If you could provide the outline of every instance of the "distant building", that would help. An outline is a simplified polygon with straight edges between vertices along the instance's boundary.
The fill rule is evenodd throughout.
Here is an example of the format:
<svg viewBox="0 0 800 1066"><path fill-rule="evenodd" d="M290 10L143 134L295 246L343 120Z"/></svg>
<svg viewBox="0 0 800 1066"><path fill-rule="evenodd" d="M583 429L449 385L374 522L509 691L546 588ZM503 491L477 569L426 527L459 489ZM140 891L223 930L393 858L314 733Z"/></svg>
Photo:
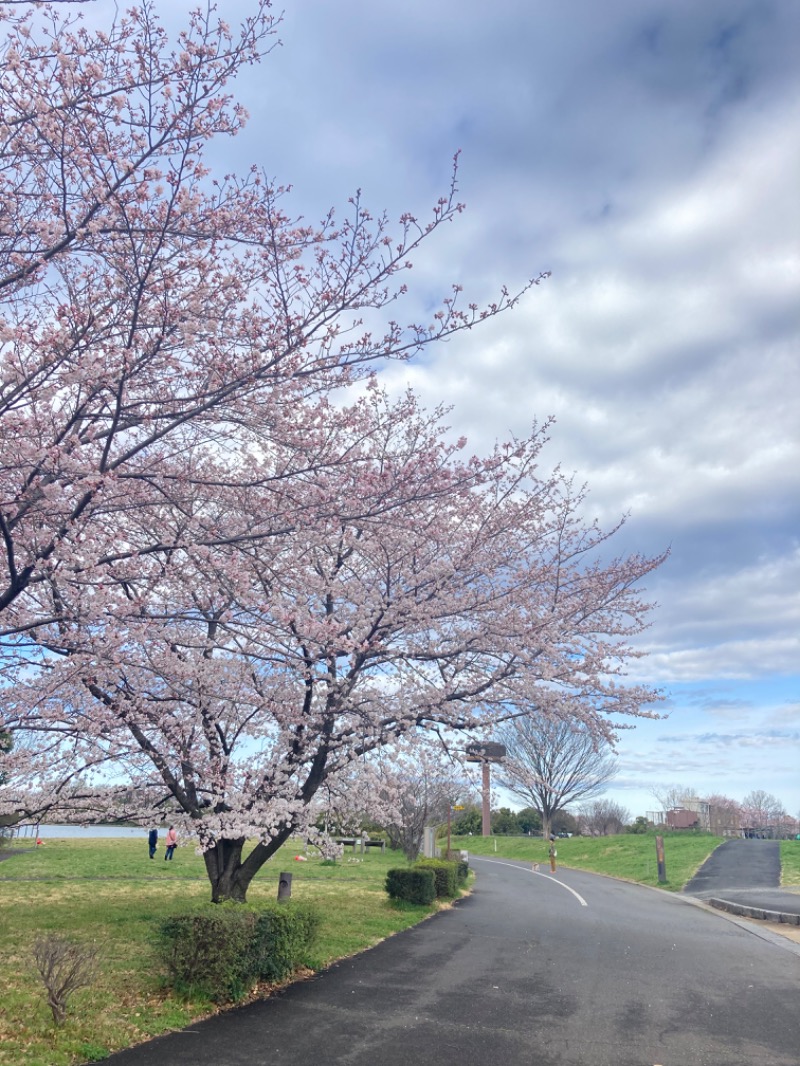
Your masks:
<svg viewBox="0 0 800 1066"><path fill-rule="evenodd" d="M686 807L681 807L669 809L666 813L666 823L669 828L674 829L687 829L700 828L700 821L698 813Z"/></svg>
<svg viewBox="0 0 800 1066"><path fill-rule="evenodd" d="M681 807L674 807L664 812L648 812L648 818L654 825L676 830L688 830L693 829L708 832L717 836L730 837L740 837L745 835L738 810L732 807L714 805L695 797L687 797Z"/></svg>

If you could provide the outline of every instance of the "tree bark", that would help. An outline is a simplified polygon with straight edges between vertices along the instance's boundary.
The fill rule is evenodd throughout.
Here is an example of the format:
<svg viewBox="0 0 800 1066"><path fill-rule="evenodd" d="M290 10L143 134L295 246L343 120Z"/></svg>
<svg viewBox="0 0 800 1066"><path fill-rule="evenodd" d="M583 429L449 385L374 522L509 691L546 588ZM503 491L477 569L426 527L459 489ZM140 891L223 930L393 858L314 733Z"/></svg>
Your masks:
<svg viewBox="0 0 800 1066"><path fill-rule="evenodd" d="M293 831L290 827L282 830L267 844L257 843L246 859L242 862L242 853L246 842L244 838L219 840L215 846L203 854L206 870L211 886L213 903L219 903L230 900L242 903L246 902L247 891L255 875L272 855L284 844Z"/></svg>

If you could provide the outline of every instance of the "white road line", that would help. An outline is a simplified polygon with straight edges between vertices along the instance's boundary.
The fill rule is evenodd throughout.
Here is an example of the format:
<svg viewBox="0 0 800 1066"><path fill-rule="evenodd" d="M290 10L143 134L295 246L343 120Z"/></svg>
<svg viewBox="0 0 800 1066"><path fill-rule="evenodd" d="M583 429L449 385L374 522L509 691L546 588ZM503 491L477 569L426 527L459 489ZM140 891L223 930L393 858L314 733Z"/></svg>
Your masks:
<svg viewBox="0 0 800 1066"><path fill-rule="evenodd" d="M548 874L522 866L471 854L470 855L470 861L475 859L509 867L515 869L530 872L537 876L541 876L565 889L573 895L579 902L583 906L587 908L588 904L579 893L569 886Z"/></svg>

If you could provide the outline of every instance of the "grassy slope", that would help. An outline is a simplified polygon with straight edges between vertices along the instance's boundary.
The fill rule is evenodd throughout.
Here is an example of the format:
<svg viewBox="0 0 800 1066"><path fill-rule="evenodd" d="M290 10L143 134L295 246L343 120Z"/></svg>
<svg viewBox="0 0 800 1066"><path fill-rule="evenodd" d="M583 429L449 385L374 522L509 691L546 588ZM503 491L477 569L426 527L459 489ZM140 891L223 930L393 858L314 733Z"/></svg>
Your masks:
<svg viewBox="0 0 800 1066"><path fill-rule="evenodd" d="M781 884L787 886L800 886L800 841L796 840L781 841Z"/></svg>
<svg viewBox="0 0 800 1066"><path fill-rule="evenodd" d="M146 840L97 839L93 840L48 840L39 850L13 856L0 863L0 1061L9 1066L64 1066L94 1058L161 1032L187 1024L210 1010L206 1003L177 1001L162 990L148 942L155 919L209 899L210 892L201 860L189 847L179 849L172 863L147 858ZM383 887L387 868L404 863L396 854L370 852L356 863L347 856L336 866L322 866L317 858L304 863L293 862L294 850L285 849L261 871L248 894L251 901L276 898L278 874L283 868L294 873L293 898L318 902L323 920L321 936L308 965L316 967L363 949L427 916L430 909L419 907L398 910L389 903ZM98 978L90 989L76 994L65 1027L54 1032L31 959L31 946L38 935L51 931L96 943L100 949Z"/></svg>
<svg viewBox="0 0 800 1066"><path fill-rule="evenodd" d="M611 837L558 839L557 844L557 864L605 874L658 887L655 835L624 834ZM659 887L674 891L680 890L713 850L724 841L716 836L664 835L667 882ZM542 863L548 863L548 843L542 839L514 837L481 838L473 837L454 838L453 847L466 849L477 855L491 855L496 854L503 857Z"/></svg>

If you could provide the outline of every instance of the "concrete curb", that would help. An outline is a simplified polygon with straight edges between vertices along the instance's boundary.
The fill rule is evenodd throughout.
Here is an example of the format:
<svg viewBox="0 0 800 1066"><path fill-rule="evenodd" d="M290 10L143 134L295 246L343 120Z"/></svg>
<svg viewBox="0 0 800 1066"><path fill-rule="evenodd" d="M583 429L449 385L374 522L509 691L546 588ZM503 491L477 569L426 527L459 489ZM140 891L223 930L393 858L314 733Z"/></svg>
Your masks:
<svg viewBox="0 0 800 1066"><path fill-rule="evenodd" d="M717 898L709 898L703 901L717 909L726 911L739 916L783 924L796 925L800 926L800 914L767 910L762 908L753 907Z"/></svg>

